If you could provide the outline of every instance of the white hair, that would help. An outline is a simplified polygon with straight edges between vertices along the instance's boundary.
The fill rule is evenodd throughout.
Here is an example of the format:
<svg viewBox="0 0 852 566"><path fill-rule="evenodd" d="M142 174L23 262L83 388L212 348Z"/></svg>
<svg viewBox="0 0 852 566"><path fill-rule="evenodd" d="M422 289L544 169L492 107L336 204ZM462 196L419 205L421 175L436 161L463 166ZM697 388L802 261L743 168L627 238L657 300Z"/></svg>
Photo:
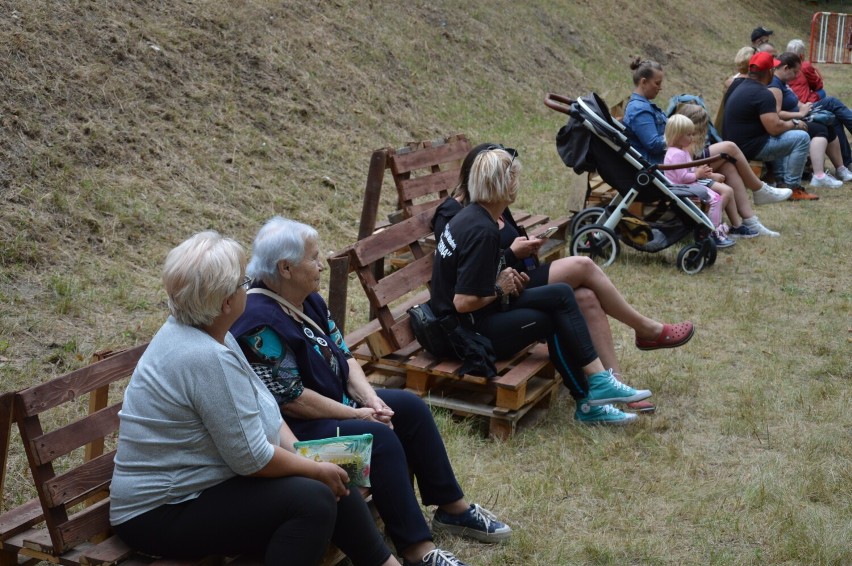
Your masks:
<svg viewBox="0 0 852 566"><path fill-rule="evenodd" d="M209 326L221 313L222 303L238 289L241 275L246 261L244 248L234 240L222 236L214 231L206 231L195 234L170 251L166 259L163 270L163 284L168 296L168 304L170 312L179 322L196 327Z"/></svg>
<svg viewBox="0 0 852 566"><path fill-rule="evenodd" d="M786 51L795 53L796 54L803 58L805 51L805 46L804 42L800 39L792 39L787 43Z"/></svg>
<svg viewBox="0 0 852 566"><path fill-rule="evenodd" d="M275 283L279 282L278 263L283 260L293 264L301 262L304 257L306 241L311 240L316 242L319 238L316 230L311 226L279 216L275 216L265 223L256 236L253 244L252 255L247 268L247 275L253 279L260 279L267 283Z"/></svg>

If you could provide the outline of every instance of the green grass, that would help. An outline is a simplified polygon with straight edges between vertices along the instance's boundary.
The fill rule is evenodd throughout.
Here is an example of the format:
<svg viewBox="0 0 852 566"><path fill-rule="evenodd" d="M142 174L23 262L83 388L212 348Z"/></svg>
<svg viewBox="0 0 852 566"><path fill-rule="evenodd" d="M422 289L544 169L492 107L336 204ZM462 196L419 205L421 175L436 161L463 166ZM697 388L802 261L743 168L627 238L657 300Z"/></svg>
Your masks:
<svg viewBox="0 0 852 566"><path fill-rule="evenodd" d="M290 216L317 226L328 254L355 239L370 155L373 149L463 132L474 142L495 141L519 148L524 167L519 207L557 217L570 213L580 179L563 165L555 151L554 136L566 118L541 104L547 91L576 97L596 90L612 105L632 90L628 67L632 54L659 59L668 72L660 102L679 92L703 93L713 114L736 52L756 24L769 26L780 40L807 36L814 9L840 10L840 3L767 2L661 3L603 0L592 5L551 0L532 3L437 2L225 2L53 2L37 0L4 8L0 39L5 72L0 77L0 196L0 379L4 390L26 387L84 365L95 351L147 342L166 316L159 269L168 250L192 233L211 227L248 245L257 229L272 213ZM641 312L665 321L693 319L699 334L686 348L645 354L632 347L632 331L612 323L619 360L628 383L653 389L659 412L627 430L587 429L573 425L571 401L563 395L541 422L502 444L483 439L480 422L458 423L439 412L439 423L466 493L510 521L516 534L507 544L489 547L447 538L438 541L474 564L852 564L852 460L850 407L852 303L848 220L852 211L848 186L836 191L822 190L819 203L773 205L756 210L765 224L782 232L783 238L742 242L697 277L685 277L674 268L677 247L654 255L625 250L607 273ZM20 449L13 443L2 504L3 511L33 495ZM850 66L820 66L830 93L852 104ZM348 314L348 329L366 322L366 303L355 299ZM395 190L386 178L380 213L395 210ZM349 296L363 294L353 280Z"/></svg>

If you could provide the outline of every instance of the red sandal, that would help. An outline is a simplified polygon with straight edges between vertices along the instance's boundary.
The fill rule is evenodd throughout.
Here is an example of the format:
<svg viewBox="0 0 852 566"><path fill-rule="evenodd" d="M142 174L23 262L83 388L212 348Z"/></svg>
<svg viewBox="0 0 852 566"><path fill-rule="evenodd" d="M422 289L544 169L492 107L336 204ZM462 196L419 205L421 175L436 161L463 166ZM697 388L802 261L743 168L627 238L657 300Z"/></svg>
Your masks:
<svg viewBox="0 0 852 566"><path fill-rule="evenodd" d="M635 411L638 413L651 414L655 412L656 408L655 404L652 403L646 400L632 402L625 405L630 410Z"/></svg>
<svg viewBox="0 0 852 566"><path fill-rule="evenodd" d="M637 348L641 350L653 350L663 348L673 348L678 347L688 342L694 334L694 327L692 323L688 321L676 324L664 324L663 329L659 337L655 340L644 340L637 337L635 343Z"/></svg>

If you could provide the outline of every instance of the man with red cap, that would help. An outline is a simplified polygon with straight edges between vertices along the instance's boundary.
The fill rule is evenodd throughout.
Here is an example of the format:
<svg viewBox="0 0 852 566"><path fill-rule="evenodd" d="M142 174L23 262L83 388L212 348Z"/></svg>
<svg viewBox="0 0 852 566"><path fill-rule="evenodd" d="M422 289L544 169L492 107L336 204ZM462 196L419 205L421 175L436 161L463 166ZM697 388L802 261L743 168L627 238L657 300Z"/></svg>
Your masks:
<svg viewBox="0 0 852 566"><path fill-rule="evenodd" d="M761 52L751 56L748 76L734 81L727 92L724 101L723 133L726 139L736 143L748 159L770 162L777 178L793 191L791 200L812 200L818 197L807 192L801 185L801 178L809 151L810 137L807 132L807 123L798 119L783 120L779 117L775 99L766 87L772 80L774 68L780 63L769 52Z"/></svg>

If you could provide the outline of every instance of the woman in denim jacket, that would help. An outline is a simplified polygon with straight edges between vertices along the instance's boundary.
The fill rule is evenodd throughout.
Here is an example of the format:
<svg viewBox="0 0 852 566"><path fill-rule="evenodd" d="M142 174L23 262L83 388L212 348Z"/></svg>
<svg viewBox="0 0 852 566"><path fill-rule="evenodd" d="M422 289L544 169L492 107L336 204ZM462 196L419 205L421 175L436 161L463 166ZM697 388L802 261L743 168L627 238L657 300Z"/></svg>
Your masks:
<svg viewBox="0 0 852 566"><path fill-rule="evenodd" d="M625 110L623 122L627 127L626 133L631 145L652 164L663 163L667 149L664 134L667 119L664 112L651 101L661 92L664 75L662 66L657 62L636 57L629 66L633 72L634 91L631 95ZM753 191L754 204L758 205L785 200L791 196L792 190L772 187L763 182L755 175L743 153L734 142L724 141L707 146L704 157L714 156L724 153L735 159L735 163L725 162L715 171L725 176L725 183L734 188L734 198L743 221L740 232L730 232L731 237L780 236L778 232L765 228L753 212L745 189Z"/></svg>

